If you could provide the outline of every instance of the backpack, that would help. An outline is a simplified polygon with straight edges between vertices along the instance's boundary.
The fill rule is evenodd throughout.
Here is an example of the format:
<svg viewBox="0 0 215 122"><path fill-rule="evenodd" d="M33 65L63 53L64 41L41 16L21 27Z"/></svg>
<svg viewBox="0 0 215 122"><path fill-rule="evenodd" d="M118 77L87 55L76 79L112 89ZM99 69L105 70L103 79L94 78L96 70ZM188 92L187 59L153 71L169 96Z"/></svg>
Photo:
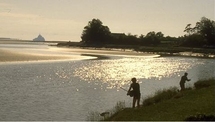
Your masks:
<svg viewBox="0 0 215 122"><path fill-rule="evenodd" d="M128 92L127 95L129 95L131 97L135 96L134 95L134 91L132 90Z"/></svg>

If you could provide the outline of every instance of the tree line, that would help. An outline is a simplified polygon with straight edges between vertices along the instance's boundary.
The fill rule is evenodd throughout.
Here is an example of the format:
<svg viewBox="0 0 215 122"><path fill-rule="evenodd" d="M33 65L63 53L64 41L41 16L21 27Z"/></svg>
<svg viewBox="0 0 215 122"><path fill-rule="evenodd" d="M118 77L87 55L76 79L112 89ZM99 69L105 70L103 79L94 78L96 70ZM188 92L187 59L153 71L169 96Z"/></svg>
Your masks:
<svg viewBox="0 0 215 122"><path fill-rule="evenodd" d="M215 21L209 19L205 17L202 17L200 21L196 23L195 27L191 27L191 23L186 25L184 32L188 33L183 36L177 37L172 37L168 36L164 37L164 34L161 32L156 32L152 31L147 33L146 35L142 35L142 34L139 36L130 34L118 33L111 33L111 32L108 26L103 25L102 21L98 19L92 19L92 20L88 22L87 26L85 26L81 36L82 41L81 42L86 45L100 46L104 46L108 44L119 45L130 45L151 46L157 46L166 43L178 46L197 47L202 47L206 45L209 46L215 46Z"/></svg>

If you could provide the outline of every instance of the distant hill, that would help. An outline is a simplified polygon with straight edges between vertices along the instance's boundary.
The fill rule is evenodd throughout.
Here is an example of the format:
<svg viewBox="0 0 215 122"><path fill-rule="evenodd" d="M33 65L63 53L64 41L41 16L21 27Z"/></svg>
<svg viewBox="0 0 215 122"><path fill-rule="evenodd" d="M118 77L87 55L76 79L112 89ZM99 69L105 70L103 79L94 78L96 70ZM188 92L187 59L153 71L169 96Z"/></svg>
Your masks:
<svg viewBox="0 0 215 122"><path fill-rule="evenodd" d="M43 41L41 42L45 41L45 38L41 35L39 33L38 37L34 38L33 41L41 41L39 42Z"/></svg>

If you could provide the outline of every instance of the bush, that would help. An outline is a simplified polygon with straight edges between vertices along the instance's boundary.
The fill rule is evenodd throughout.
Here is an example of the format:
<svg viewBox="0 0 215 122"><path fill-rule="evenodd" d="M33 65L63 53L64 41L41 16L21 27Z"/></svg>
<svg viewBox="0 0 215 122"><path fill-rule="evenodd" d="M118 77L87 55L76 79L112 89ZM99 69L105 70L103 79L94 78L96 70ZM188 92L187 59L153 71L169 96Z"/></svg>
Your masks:
<svg viewBox="0 0 215 122"><path fill-rule="evenodd" d="M194 82L194 87L197 89L203 88L211 86L214 86L215 84L215 79L209 79L207 80L200 80L195 83Z"/></svg>
<svg viewBox="0 0 215 122"><path fill-rule="evenodd" d="M161 90L157 91L153 97L149 97L143 101L143 106L146 106L160 102L165 100L170 99L177 95L178 93L178 89L175 87L171 87L173 88Z"/></svg>

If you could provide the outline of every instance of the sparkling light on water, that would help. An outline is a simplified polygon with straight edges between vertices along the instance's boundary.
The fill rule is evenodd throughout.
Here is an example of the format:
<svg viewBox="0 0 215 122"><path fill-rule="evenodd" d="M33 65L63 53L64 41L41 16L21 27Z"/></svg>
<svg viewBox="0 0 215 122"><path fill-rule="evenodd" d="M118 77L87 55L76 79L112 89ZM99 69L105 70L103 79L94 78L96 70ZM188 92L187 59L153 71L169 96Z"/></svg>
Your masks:
<svg viewBox="0 0 215 122"><path fill-rule="evenodd" d="M127 58L111 60L102 60L92 61L76 69L75 70L74 74L79 77L83 80L90 82L94 82L97 81L108 85L107 89L108 88L110 88L117 87L130 84L130 80L132 77L148 79L154 78L159 80L165 77L166 78L170 77L182 71L186 71L190 68L197 64L201 64L201 62L196 62L195 59L187 59L195 63L190 63L185 59L181 59L175 60L172 58L168 59L160 57L161 58L147 58L133 57L131 58L127 57Z"/></svg>

